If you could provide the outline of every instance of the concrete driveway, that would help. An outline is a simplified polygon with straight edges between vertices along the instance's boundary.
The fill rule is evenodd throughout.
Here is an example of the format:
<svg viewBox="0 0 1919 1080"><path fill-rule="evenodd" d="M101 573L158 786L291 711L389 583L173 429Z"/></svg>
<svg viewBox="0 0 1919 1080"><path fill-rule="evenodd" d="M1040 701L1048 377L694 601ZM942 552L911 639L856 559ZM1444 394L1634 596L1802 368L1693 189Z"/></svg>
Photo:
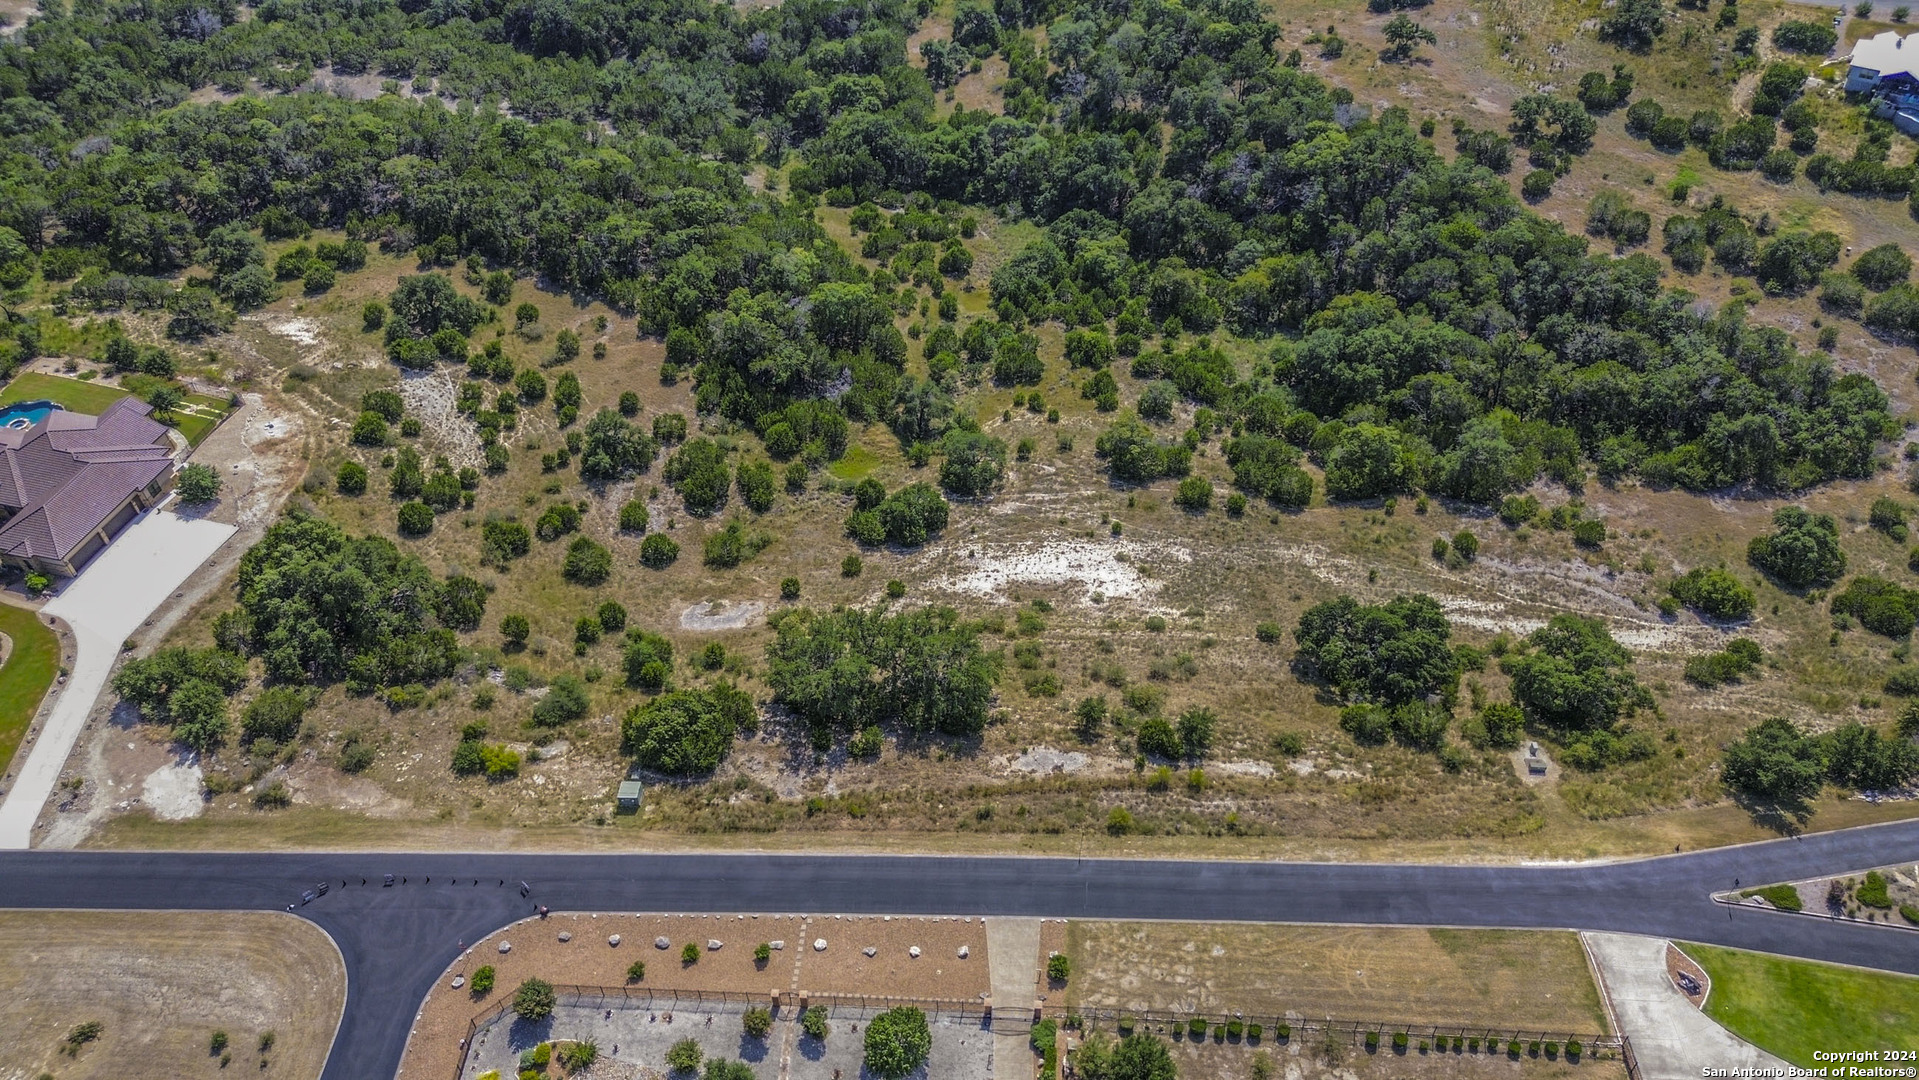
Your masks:
<svg viewBox="0 0 1919 1080"><path fill-rule="evenodd" d="M1614 933L1588 933L1583 935L1602 977L1605 991L1622 1034L1630 1038L1645 1080L1680 1080L1713 1075L1786 1075L1787 1063L1738 1038L1691 1004L1672 983L1666 968L1666 939ZM1780 1068L1778 1074L1742 1073L1735 1069Z"/></svg>
<svg viewBox="0 0 1919 1080"><path fill-rule="evenodd" d="M134 522L43 610L66 621L74 633L77 659L45 725L0 808L0 849L24 849L31 845L32 828L96 702L126 640L235 532L234 526L201 520L189 520L169 512L153 510Z"/></svg>

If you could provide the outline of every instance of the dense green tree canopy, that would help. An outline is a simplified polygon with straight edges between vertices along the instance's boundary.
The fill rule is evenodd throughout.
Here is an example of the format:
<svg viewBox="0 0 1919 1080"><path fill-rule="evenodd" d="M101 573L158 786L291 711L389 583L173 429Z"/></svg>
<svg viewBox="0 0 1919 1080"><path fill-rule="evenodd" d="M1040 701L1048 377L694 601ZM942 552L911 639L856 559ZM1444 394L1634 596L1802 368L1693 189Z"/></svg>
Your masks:
<svg viewBox="0 0 1919 1080"><path fill-rule="evenodd" d="M1560 613L1526 639L1531 651L1505 662L1512 681L1514 698L1541 723L1571 731L1608 729L1624 711L1637 705L1646 696L1629 669L1632 653L1615 641L1602 619Z"/></svg>
<svg viewBox="0 0 1919 1080"><path fill-rule="evenodd" d="M1797 807L1817 795L1823 783L1823 763L1816 739L1801 733L1788 719L1773 717L1762 721L1726 747L1724 752L1723 775L1727 786L1754 799Z"/></svg>
<svg viewBox="0 0 1919 1080"><path fill-rule="evenodd" d="M776 639L767 651L768 680L779 700L812 726L842 732L856 731L872 723L889 723L915 734L977 735L983 728L1001 665L1000 655L982 650L977 629L959 622L953 611L925 609L894 615L850 609L826 613L796 608L780 620Z"/></svg>
<svg viewBox="0 0 1919 1080"><path fill-rule="evenodd" d="M1042 372L1028 320L1066 322L1074 363L1096 369L1131 354L1133 373L1232 416L1262 400L1321 419L1350 419L1351 440L1327 447L1334 498L1357 498L1423 485L1477 502L1588 457L1610 472L1698 490L1747 483L1784 490L1871 473L1874 446L1893 432L1886 398L1868 378L1798 352L1782 330L1747 326L1740 304L1714 314L1659 284L1659 264L1644 255L1613 260L1525 209L1473 153L1448 162L1394 109L1374 116L1273 49L1278 29L1251 0L972 7L912 65L904 45L923 17L907 0L785 3L748 12L686 0L570 6L499 0L472 8L356 0L272 0L246 20L221 3L194 9L86 5L39 15L1 45L0 273L51 260L78 306L165 310L182 337L214 332L272 290L252 229L272 240L343 226L360 254L319 244L310 263L350 271L371 243L445 264L463 253L616 303L668 342L668 362L694 375L696 404L764 435L774 456L838 457L848 421L886 420L912 442L942 434L942 396L987 373L1026 386ZM989 275L995 317L925 339L931 380L906 380L900 282L939 280L965 263L955 203L1002 207L1040 222L1044 232ZM416 367L460 358L483 309L439 273L405 277L385 323L395 361ZM1579 152L1595 124L1578 100L1535 94L1514 105L1513 136L1539 155ZM1787 232L1742 257L1771 290L1801 290L1832 260L1828 236ZM1138 348L1141 334L1157 328L1298 336L1250 380L1209 340L1160 353ZM999 52L1008 66L1003 114L933 107L964 56ZM361 102L296 90L324 71L428 82L460 108L396 93ZM1108 434L1115 478L1135 483L1184 473L1183 455L1127 429ZM812 217L815 198L846 207L878 200L861 242L887 264L877 275L855 264ZM1665 19L1658 0L1634 0L1611 13L1605 31L1635 48L1651 42ZM798 153L785 194L751 192L734 165L758 157L776 165ZM1713 141L1714 153L1756 161L1772 148L1773 120ZM189 104L192 90L254 81L270 95ZM216 290L158 279L197 262L215 271ZM600 479L622 466L603 440L581 465ZM1908 324L1895 288L1878 323ZM1898 269L1879 256L1864 268L1890 282Z"/></svg>
<svg viewBox="0 0 1919 1080"><path fill-rule="evenodd" d="M712 772L727 756L737 732L755 722L752 699L731 685L722 683L708 689L673 691L631 709L621 725L623 748L647 769L676 776L704 775Z"/></svg>
<svg viewBox="0 0 1919 1080"><path fill-rule="evenodd" d="M1801 588L1834 582L1846 572L1847 559L1839 544L1837 523L1830 514L1814 514L1797 505L1778 508L1773 515L1774 532L1751 539L1748 546L1748 559L1753 565L1788 587Z"/></svg>
<svg viewBox="0 0 1919 1080"><path fill-rule="evenodd" d="M391 541L376 537L350 537L337 526L296 510L269 528L261 540L242 557L236 581L240 604L226 622L226 639L264 660L269 680L291 683L344 679L361 691L438 679L451 673L459 651L452 630L435 626L442 589L416 557L402 553ZM446 610L464 624L465 606L457 603Z"/></svg>
<svg viewBox="0 0 1919 1080"><path fill-rule="evenodd" d="M1449 642L1450 625L1435 600L1423 594L1397 596L1383 605L1363 605L1347 595L1314 606L1302 614L1295 632L1301 661L1344 698L1394 705L1423 700L1433 693L1450 698L1457 688L1458 670Z"/></svg>

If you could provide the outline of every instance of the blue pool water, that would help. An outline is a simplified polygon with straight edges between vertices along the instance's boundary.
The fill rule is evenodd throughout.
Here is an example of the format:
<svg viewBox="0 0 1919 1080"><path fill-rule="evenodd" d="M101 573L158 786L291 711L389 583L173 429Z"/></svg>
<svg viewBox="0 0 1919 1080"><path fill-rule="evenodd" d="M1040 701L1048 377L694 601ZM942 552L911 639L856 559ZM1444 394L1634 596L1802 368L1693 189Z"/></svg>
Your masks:
<svg viewBox="0 0 1919 1080"><path fill-rule="evenodd" d="M24 428L34 425L59 406L48 400L40 400L17 403L0 407L0 427Z"/></svg>

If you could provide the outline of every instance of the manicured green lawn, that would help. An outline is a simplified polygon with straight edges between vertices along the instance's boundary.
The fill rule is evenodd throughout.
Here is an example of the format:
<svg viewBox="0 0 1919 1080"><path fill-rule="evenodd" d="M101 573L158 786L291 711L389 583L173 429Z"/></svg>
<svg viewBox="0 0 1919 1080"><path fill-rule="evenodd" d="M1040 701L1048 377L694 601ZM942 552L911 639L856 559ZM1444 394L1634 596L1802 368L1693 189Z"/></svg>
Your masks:
<svg viewBox="0 0 1919 1080"><path fill-rule="evenodd" d="M1682 948L1703 966L1713 982L1705 1012L1733 1033L1791 1063L1813 1068L1815 1051L1900 1049L1919 1050L1919 979L1705 945L1685 944Z"/></svg>
<svg viewBox="0 0 1919 1080"><path fill-rule="evenodd" d="M4 774L46 692L57 672L59 657L58 643L54 635L32 611L0 603L0 631L12 639L13 650L4 667L0 667L0 774Z"/></svg>
<svg viewBox="0 0 1919 1080"><path fill-rule="evenodd" d="M40 373L29 372L20 375L0 391L0 406L21 401L49 400L75 412L98 415L119 398L131 395L132 391ZM198 415L182 410L175 412L175 427L196 447L210 434L229 410L224 400L204 395L190 394L184 400L205 410L209 415ZM156 385L168 385L161 380L148 378Z"/></svg>
<svg viewBox="0 0 1919 1080"><path fill-rule="evenodd" d="M188 440L190 445L196 447L212 432L219 421L214 417L198 415L177 411L174 415L174 425Z"/></svg>
<svg viewBox="0 0 1919 1080"><path fill-rule="evenodd" d="M116 400L129 395L122 389L29 371L18 376L0 392L0 406L22 401L49 400L75 412L98 415Z"/></svg>

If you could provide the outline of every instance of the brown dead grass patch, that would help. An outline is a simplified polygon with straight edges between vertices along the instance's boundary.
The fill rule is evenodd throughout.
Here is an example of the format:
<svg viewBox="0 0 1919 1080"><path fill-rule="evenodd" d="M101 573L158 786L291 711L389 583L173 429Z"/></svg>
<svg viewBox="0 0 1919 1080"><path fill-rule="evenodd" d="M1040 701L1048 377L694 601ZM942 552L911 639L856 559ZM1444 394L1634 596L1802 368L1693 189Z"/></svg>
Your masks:
<svg viewBox="0 0 1919 1080"><path fill-rule="evenodd" d="M212 1078L236 1073L267 1078L317 1077L333 1039L345 996L345 974L337 950L321 930L304 921L272 912L180 913L69 911L0 911L0 993L10 1004L0 1015L0 1045L8 1049L8 1064L25 1076L51 1072L67 1080L151 1076ZM68 1031L89 1019L103 1022L103 1034L70 1059L58 1050ZM208 1052L214 1030L227 1031L234 1061L223 1074L220 1058ZM275 1034L271 1051L258 1054L259 1039L266 1031Z"/></svg>
<svg viewBox="0 0 1919 1080"><path fill-rule="evenodd" d="M1605 1032L1607 1020L1576 934L1562 932L1460 930L1218 924L1073 922L1069 924L1066 950L1074 965L1067 993L1069 1005L1203 1014L1283 1015L1296 1019L1332 1019Z"/></svg>

